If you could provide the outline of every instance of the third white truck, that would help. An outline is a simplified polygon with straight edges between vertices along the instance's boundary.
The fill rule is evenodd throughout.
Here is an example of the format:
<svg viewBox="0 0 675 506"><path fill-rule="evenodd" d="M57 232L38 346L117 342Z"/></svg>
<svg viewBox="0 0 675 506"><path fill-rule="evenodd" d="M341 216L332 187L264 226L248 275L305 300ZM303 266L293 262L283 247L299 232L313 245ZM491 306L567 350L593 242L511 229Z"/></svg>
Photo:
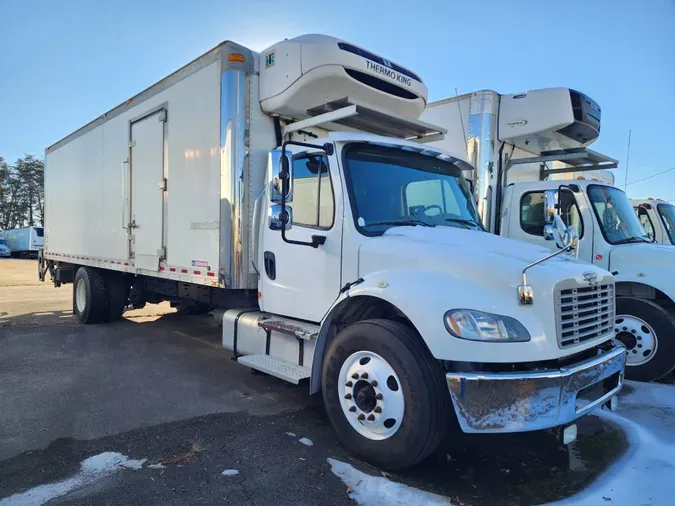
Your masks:
<svg viewBox="0 0 675 506"><path fill-rule="evenodd" d="M343 444L379 467L400 468L419 462L435 449L451 424L473 434L560 428L564 442L575 439L575 419L612 402L622 385L626 348L614 342L615 281L607 270L579 262L567 254L577 243L558 218L556 235L564 249L553 254L547 249L485 233L463 174L473 169L463 157L428 144L443 137L445 130L417 119L427 104L427 87L415 72L347 41L317 34L283 41L259 53L228 41L46 149L46 241L40 260L42 279L48 270L55 285L73 283L73 309L80 323L95 323L119 318L128 304L138 307L150 301L193 302L224 309L222 343L240 364L294 383L307 382L311 393L321 393L328 416ZM583 328L583 336L570 336L569 328Z"/></svg>
<svg viewBox="0 0 675 506"><path fill-rule="evenodd" d="M605 177L607 170L618 166L615 160L586 148L600 135L601 109L597 102L577 91L565 88L552 88L504 95L488 89L429 104L421 118L448 129L446 136L433 144L456 153L467 153L468 161L476 167L475 173L469 173L480 217L491 232L553 249L557 246L545 229L554 215L559 214L567 226L573 226L579 237L578 258L611 271L616 279L617 317L606 325L628 349L626 376L632 380L656 380L668 375L675 367L675 248L652 244L636 216L627 195ZM569 336L584 336L584 328L569 328Z"/></svg>
<svg viewBox="0 0 675 506"><path fill-rule="evenodd" d="M653 242L660 244L675 245L675 205L667 201L659 199L650 198L645 200L631 199L631 202L640 222L645 230L649 239Z"/></svg>

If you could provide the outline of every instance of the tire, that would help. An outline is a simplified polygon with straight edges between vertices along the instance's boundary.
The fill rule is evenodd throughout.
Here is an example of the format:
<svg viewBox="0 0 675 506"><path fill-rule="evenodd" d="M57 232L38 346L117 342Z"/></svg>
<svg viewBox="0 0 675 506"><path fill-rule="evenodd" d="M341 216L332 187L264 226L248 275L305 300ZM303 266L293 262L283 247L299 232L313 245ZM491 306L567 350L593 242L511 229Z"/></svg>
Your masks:
<svg viewBox="0 0 675 506"><path fill-rule="evenodd" d="M617 297L617 314L615 328L615 337L627 347L628 353L626 371L626 378L631 380L644 381L655 381L667 376L675 367L675 319L659 305L650 300L631 297Z"/></svg>
<svg viewBox="0 0 675 506"><path fill-rule="evenodd" d="M101 272L96 269L89 267L80 267L76 273L73 285L73 310L79 322L83 324L93 324L98 323L102 320L106 307L106 287L105 280ZM78 295L78 290L82 291Z"/></svg>
<svg viewBox="0 0 675 506"><path fill-rule="evenodd" d="M327 349L322 368L322 391L325 408L331 423L344 446L370 463L384 469L394 470L409 467L422 461L434 451L443 439L451 418L450 398L441 367L430 354L417 333L405 325L385 320L368 320L351 325L339 332ZM404 400L400 420L389 412L396 409L400 398ZM395 374L394 382L390 385L390 376L385 377L387 369L380 362L380 358ZM357 370L362 367L361 374L346 376L356 369L348 367L352 362ZM377 399L368 404L358 402L372 397L374 391ZM349 378L345 385L352 383L353 387L343 386L340 376ZM386 427L385 415L395 422ZM378 417L367 427L371 415ZM363 371L371 371L365 382ZM373 384L373 378L377 385L371 390L367 383ZM361 365L366 357L372 357L365 365ZM359 416L368 414L360 423ZM391 389L397 383L398 389ZM367 397L363 392L370 392ZM377 402L375 409L372 402Z"/></svg>
<svg viewBox="0 0 675 506"><path fill-rule="evenodd" d="M126 280L123 275L111 271L107 277L106 282L106 308L104 316L105 321L110 322L116 321L120 319L128 303L128 286Z"/></svg>

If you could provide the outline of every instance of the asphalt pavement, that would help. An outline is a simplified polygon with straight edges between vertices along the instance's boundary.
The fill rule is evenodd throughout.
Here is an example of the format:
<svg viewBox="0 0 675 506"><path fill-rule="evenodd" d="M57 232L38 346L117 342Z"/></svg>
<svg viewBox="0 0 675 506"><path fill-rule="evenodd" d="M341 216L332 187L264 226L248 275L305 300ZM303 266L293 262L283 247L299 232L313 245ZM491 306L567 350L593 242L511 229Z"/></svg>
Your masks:
<svg viewBox="0 0 675 506"><path fill-rule="evenodd" d="M301 504L353 504L347 487L331 472L328 457L349 463L368 474L381 475L378 470L352 457L339 443L324 414L320 399L309 397L306 383L295 387L266 375L256 375L231 360L231 354L220 347L220 330L209 317L178 315L165 304L126 314L123 322L93 326L78 325L72 315L70 285L57 289L47 284L32 286L33 261L0 261L0 501L42 489L48 484L73 483L85 458L116 451L132 459L146 459L139 470L124 468L75 487L53 500L53 504ZM603 420L590 416L581 420L579 441L569 448L561 447L553 433L469 437L453 435L429 460L413 469L387 476L393 480L445 496L456 505L499 505L538 504L569 496L585 486L625 450L622 433Z"/></svg>

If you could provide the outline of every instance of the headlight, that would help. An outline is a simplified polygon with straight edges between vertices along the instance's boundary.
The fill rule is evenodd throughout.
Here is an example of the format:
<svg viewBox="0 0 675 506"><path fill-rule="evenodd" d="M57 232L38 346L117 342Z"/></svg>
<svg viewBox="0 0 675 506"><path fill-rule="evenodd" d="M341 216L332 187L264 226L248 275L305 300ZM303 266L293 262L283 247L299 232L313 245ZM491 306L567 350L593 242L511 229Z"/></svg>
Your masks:
<svg viewBox="0 0 675 506"><path fill-rule="evenodd" d="M502 342L522 342L530 340L530 335L522 324L513 318L479 311L464 309L455 309L444 313L444 324L449 333L459 338L477 341Z"/></svg>

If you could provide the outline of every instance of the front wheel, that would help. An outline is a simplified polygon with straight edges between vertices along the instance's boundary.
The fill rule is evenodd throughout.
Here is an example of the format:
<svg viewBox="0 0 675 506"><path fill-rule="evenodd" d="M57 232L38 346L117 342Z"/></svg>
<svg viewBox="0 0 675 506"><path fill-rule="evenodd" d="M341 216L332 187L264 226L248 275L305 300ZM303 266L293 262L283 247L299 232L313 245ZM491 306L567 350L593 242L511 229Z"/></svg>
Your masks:
<svg viewBox="0 0 675 506"><path fill-rule="evenodd" d="M451 416L448 390L439 364L434 360L416 332L405 325L385 320L366 320L352 325L342 330L329 345L322 368L322 393L327 414L342 443L353 452L378 467L394 470L411 466L425 459L442 441Z"/></svg>
<svg viewBox="0 0 675 506"><path fill-rule="evenodd" d="M626 377L631 380L644 381L654 381L662 378L670 373L675 367L675 320L660 306L650 300L632 297L617 297L617 314L615 322L615 338L626 346L627 350Z"/></svg>

